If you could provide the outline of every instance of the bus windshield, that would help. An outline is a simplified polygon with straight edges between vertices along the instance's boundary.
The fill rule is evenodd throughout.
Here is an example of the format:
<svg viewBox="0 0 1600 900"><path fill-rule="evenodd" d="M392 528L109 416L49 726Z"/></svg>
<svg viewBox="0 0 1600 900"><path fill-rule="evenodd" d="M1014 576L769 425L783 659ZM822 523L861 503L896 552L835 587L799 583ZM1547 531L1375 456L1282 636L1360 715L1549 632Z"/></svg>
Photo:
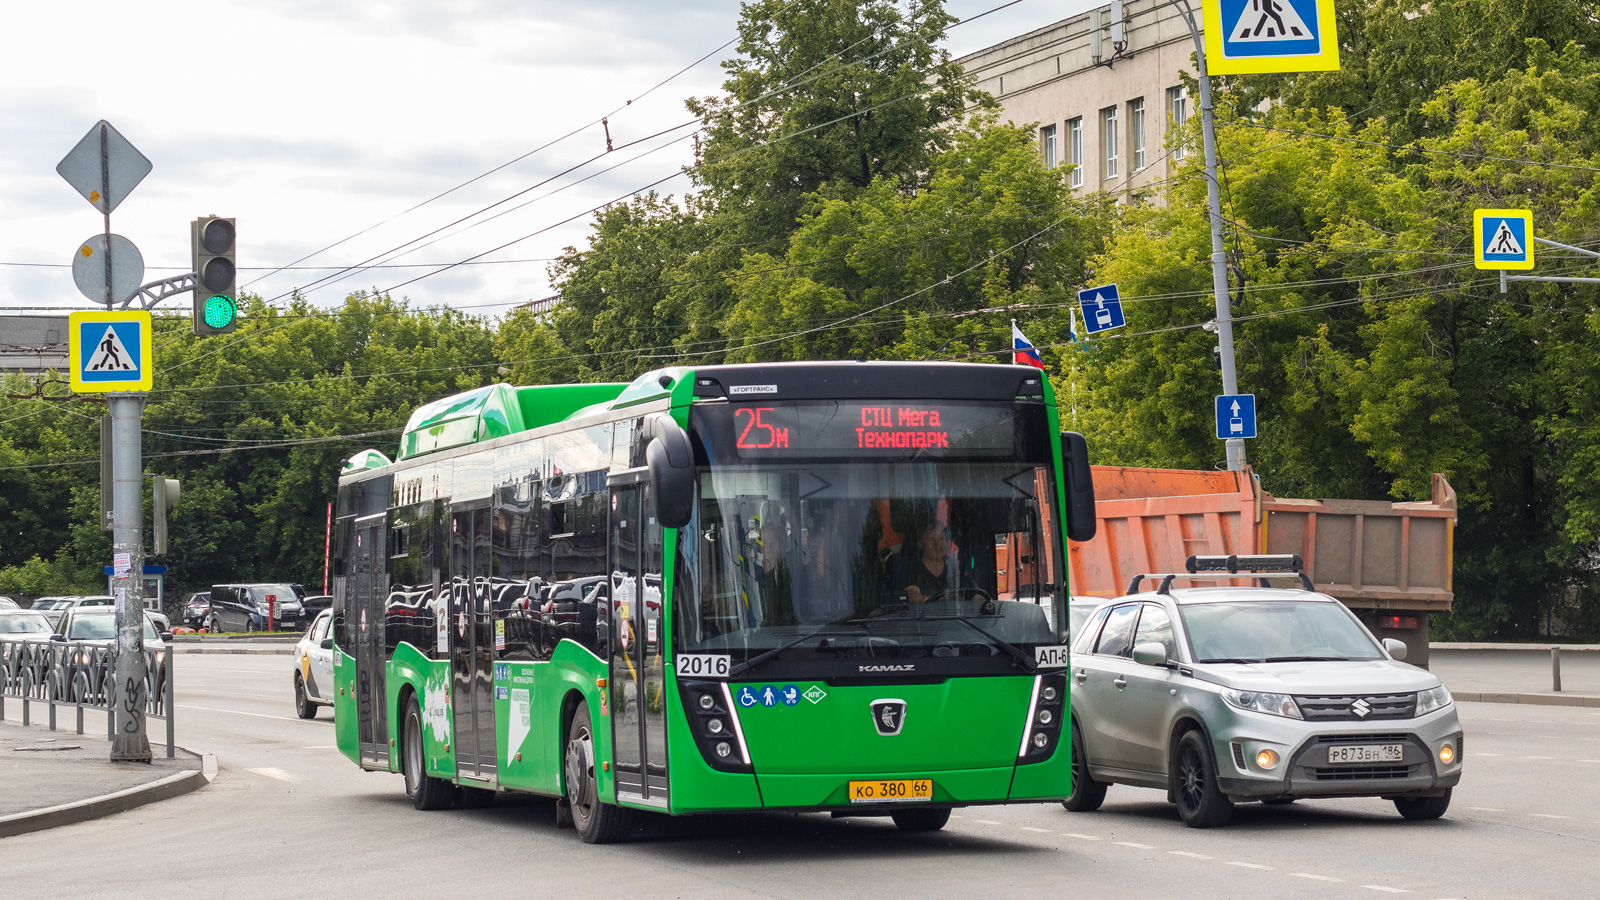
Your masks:
<svg viewBox="0 0 1600 900"><path fill-rule="evenodd" d="M1066 599L1055 490L1041 404L943 404L936 418L922 408L904 418L897 407L815 400L770 407L759 420L738 405L695 409L707 465L700 470L700 505L680 547L677 623L681 652L728 654L733 662L810 674L855 674L859 672L1014 673L1036 646L1060 644ZM793 457L762 448L747 453L745 444L786 441ZM774 427L774 434L735 436L751 424ZM894 661L892 669L861 662L881 659ZM874 431L861 422L891 422Z"/></svg>

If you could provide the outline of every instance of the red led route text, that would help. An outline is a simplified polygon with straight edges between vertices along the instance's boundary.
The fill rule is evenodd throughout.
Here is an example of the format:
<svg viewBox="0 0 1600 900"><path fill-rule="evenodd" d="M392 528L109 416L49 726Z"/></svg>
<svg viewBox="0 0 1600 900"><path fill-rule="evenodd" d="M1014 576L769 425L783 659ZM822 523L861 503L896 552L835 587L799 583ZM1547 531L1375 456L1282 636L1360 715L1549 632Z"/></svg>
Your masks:
<svg viewBox="0 0 1600 900"><path fill-rule="evenodd" d="M736 447L740 449L787 449L789 445L789 429L776 427L764 421L762 416L775 412L771 406L761 408L738 408L734 410L736 419L742 416L749 416L736 442Z"/></svg>
<svg viewBox="0 0 1600 900"><path fill-rule="evenodd" d="M948 432L938 429L941 425L939 410L907 407L864 407L861 411L861 427L856 428L859 449L950 448Z"/></svg>

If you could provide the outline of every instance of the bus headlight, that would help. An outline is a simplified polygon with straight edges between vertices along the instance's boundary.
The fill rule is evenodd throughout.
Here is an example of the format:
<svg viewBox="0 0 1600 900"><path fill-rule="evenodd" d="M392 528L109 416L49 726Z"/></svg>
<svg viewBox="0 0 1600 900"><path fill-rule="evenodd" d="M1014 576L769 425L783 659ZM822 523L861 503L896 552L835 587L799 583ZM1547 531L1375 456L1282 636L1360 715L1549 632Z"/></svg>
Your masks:
<svg viewBox="0 0 1600 900"><path fill-rule="evenodd" d="M732 748L729 742L725 741L721 741L716 744L715 751L718 757L723 758L728 758L732 752Z"/></svg>
<svg viewBox="0 0 1600 900"><path fill-rule="evenodd" d="M713 695L708 693L703 693L699 695L697 702L700 709L710 711L715 705L715 699Z"/></svg>
<svg viewBox="0 0 1600 900"><path fill-rule="evenodd" d="M721 719L714 718L707 721L707 730L714 735L719 735L723 733L725 728L724 724Z"/></svg>

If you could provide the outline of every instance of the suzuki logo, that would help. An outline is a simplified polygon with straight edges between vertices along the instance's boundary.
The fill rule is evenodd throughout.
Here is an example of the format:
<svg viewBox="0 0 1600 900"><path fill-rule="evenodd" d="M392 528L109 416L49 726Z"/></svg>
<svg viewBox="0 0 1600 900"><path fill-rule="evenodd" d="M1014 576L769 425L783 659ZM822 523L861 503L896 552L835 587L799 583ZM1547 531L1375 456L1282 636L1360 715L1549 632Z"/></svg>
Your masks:
<svg viewBox="0 0 1600 900"><path fill-rule="evenodd" d="M903 726L906 713L906 704L903 700L895 699L882 699L873 701L870 705L874 724L878 733L884 736L893 736L899 734Z"/></svg>
<svg viewBox="0 0 1600 900"><path fill-rule="evenodd" d="M1365 698L1358 698L1351 706L1352 712L1357 716L1363 718L1370 714L1371 706Z"/></svg>

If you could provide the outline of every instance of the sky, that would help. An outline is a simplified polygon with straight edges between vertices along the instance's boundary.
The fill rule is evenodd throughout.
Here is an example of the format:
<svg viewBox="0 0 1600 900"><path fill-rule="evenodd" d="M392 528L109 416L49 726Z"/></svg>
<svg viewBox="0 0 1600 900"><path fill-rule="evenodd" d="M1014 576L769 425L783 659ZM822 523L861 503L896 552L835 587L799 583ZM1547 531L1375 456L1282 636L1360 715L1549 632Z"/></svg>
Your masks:
<svg viewBox="0 0 1600 900"><path fill-rule="evenodd" d="M189 221L204 214L236 217L241 289L281 303L296 287L318 305L337 305L350 290L384 290L420 306L448 306L486 317L553 293L547 264L567 246L585 246L592 210L680 171L692 158L691 128L617 151L561 176L605 149L602 115L618 147L689 120L683 100L720 91L719 60L730 57L739 13L738 0L588 0L579 3L550 0L250 0L149 0L139 3L82 0L69 4L7 4L0 30L0 313L91 307L70 276L71 254L104 228L101 215L54 171L57 163L103 117L152 162L153 171L112 214L111 228L140 248L148 282L190 270ZM1096 6L1092 0L1026 0L951 29L946 47L957 57ZM951 14L969 19L1006 0L946 0ZM689 181L680 175L655 188L681 196ZM188 294L166 300L162 308L187 308Z"/></svg>

